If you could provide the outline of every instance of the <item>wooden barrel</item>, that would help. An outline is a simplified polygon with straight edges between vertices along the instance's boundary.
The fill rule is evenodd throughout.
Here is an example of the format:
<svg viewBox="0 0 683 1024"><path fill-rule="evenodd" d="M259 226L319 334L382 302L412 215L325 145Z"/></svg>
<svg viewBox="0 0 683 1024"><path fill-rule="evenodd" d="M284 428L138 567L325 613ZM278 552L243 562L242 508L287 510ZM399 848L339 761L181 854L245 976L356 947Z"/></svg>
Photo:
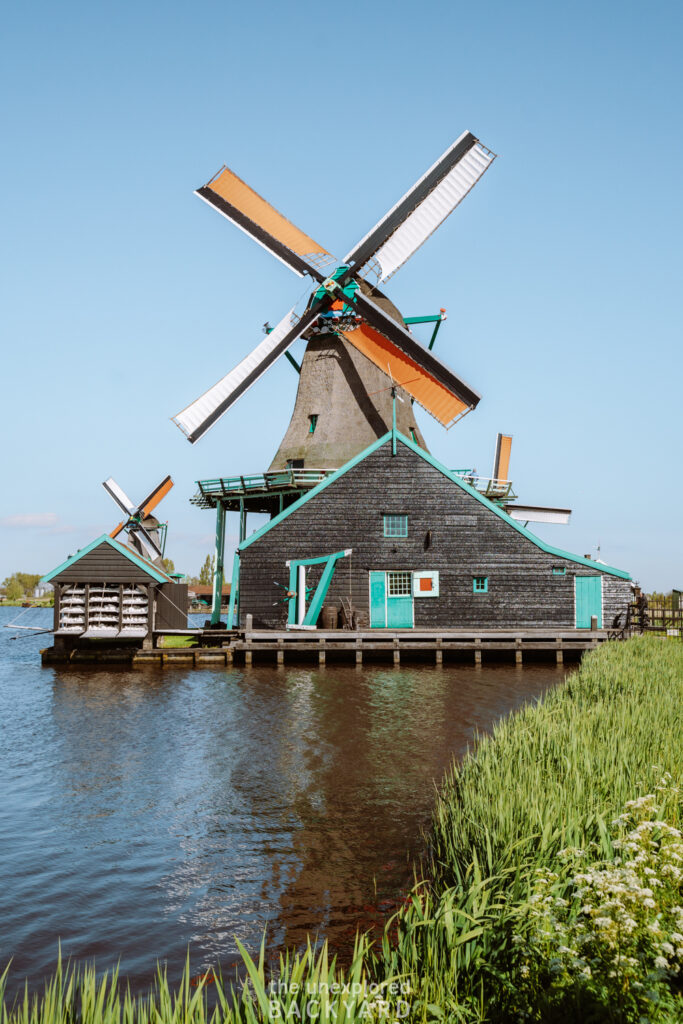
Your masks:
<svg viewBox="0 0 683 1024"><path fill-rule="evenodd" d="M338 617L339 615L337 607L334 605L329 604L322 607L322 625L325 630L336 630L338 627Z"/></svg>

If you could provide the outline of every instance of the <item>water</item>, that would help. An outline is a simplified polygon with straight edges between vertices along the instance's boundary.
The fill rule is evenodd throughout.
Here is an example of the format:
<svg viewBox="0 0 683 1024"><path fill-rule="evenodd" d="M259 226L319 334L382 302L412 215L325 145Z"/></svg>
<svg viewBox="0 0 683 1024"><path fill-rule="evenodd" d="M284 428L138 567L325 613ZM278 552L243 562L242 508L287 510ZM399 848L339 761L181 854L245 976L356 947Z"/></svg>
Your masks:
<svg viewBox="0 0 683 1024"><path fill-rule="evenodd" d="M265 930L269 952L304 941L307 931L327 935L333 948L346 953L356 928L379 923L411 880L411 861L420 854L437 784L454 755L462 755L474 735L564 677L556 665L375 667L187 669L40 668L39 648L51 644L51 635L10 640L12 632L0 628L0 967L13 957L10 992L27 976L35 986L54 966L59 938L64 956L95 960L99 969L119 964L135 990L147 988L159 959L174 981L181 971L189 943L192 970L197 973L220 961L224 968L237 961L236 936L253 951ZM51 611L32 611L20 621L51 623ZM15 621L22 609L0 608L0 623Z"/></svg>

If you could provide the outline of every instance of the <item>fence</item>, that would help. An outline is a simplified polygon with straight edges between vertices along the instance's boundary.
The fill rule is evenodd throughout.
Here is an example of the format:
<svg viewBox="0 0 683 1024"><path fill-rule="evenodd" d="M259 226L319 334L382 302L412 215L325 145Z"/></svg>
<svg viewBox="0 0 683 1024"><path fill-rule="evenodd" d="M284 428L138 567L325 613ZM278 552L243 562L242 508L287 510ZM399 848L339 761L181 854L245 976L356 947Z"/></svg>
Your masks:
<svg viewBox="0 0 683 1024"><path fill-rule="evenodd" d="M629 606L628 623L632 631L639 632L650 631L664 633L673 636L683 637L683 609L670 607L657 603L638 602Z"/></svg>

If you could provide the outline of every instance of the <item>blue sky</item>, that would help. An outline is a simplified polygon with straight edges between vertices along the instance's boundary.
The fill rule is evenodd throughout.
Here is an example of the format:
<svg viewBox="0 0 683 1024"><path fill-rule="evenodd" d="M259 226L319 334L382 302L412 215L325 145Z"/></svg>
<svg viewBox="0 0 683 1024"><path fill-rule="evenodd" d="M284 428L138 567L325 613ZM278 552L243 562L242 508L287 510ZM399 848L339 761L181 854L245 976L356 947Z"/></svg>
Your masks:
<svg viewBox="0 0 683 1024"><path fill-rule="evenodd" d="M537 533L558 546L626 568L649 590L683 586L681 411L682 8L675 3L397 3L310 4L15 3L4 14L0 75L4 100L2 181L3 484L0 500L0 579L14 570L44 572L117 522L116 509L100 483L110 474L136 499L170 471L176 485L159 510L170 523L168 553L182 571L196 572L213 542L213 517L188 505L196 479L265 470L290 419L298 378L284 358L194 448L168 419L231 368L260 340L263 321L277 322L302 293L305 284L191 194L225 162L328 249L343 255L466 127L500 156L471 195L386 288L405 316L448 309L437 353L484 396L477 410L447 433L425 413L418 416L431 451L449 467L472 466L489 475L497 430L514 434L511 474L522 501L573 507L570 527L539 527Z"/></svg>

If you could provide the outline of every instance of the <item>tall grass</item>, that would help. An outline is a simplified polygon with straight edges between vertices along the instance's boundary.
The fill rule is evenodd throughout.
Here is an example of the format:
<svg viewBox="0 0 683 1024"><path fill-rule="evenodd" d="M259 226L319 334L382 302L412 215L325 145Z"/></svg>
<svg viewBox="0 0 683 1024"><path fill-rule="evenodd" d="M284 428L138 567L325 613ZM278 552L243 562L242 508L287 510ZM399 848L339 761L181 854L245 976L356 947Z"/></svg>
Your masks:
<svg viewBox="0 0 683 1024"><path fill-rule="evenodd" d="M614 992L614 978L575 979L565 971L558 987L554 964L544 962L553 942L534 939L534 915L540 884L550 887L559 906L573 885L567 849L594 865L618 865L614 824L627 802L654 792L665 771L672 777L658 805L672 825L682 820L683 740L683 645L652 637L637 637L625 643L605 645L585 658L578 672L540 701L505 720L461 762L454 765L439 793L430 840L427 879L418 883L405 905L387 924L382 941L373 948L365 936L358 936L351 966L341 970L326 949L283 955L277 973L269 976L262 951L256 963L242 950L247 978L237 989L217 979L210 1002L203 984L192 990L188 968L176 992L161 974L148 998L134 1000L113 977L97 980L93 970L60 969L42 995L4 1008L1 1024L219 1024L247 1024L264 1020L337 1022L343 1024L372 1020L452 1021L467 1024L488 1021L683 1021L681 987L675 976L660 970L639 1002L630 990Z"/></svg>

